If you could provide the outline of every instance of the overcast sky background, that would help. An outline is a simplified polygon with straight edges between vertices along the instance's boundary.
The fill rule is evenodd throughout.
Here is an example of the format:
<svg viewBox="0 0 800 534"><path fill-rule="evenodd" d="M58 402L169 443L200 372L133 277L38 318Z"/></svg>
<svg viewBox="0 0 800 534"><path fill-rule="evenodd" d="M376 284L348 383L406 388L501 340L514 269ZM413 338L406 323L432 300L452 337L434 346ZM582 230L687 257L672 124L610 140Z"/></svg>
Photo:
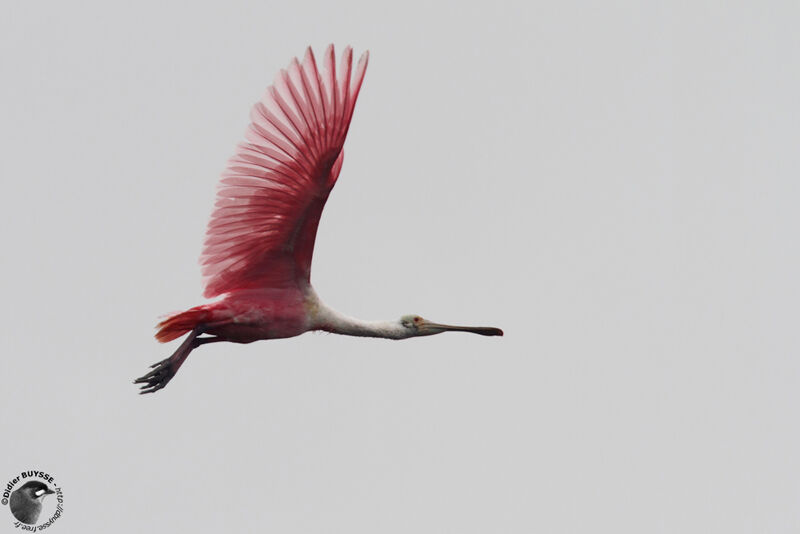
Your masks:
<svg viewBox="0 0 800 534"><path fill-rule="evenodd" d="M1 483L24 469L52 472L65 493L64 516L51 527L55 532L220 532L232 530L291 533L796 532L800 527L800 359L798 348L800 157L800 9L796 2L548 2L159 2L11 2L0 19L0 176L2 416ZM398 342L315 334L245 346L218 344L199 348L164 391L141 398L131 382L178 345L159 346L152 337L157 316L203 302L197 261L219 174L246 127L249 109L280 69L311 44L319 54L328 42L370 51L370 63L345 149L344 168L320 223L312 279L323 300L344 313L374 320L416 313L437 321L502 326L504 339L453 334ZM0 531L14 531L8 510L0 510Z"/></svg>

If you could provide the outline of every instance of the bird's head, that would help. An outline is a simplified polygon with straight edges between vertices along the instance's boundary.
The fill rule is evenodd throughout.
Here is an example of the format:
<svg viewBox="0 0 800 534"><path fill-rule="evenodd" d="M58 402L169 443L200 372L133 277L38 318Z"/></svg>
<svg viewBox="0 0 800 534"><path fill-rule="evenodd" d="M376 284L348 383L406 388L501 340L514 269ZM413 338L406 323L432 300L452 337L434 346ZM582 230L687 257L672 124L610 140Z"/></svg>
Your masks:
<svg viewBox="0 0 800 534"><path fill-rule="evenodd" d="M39 481L29 481L20 487L19 490L25 494L31 499L36 500L42 500L46 495L55 493L53 490L49 489L47 485Z"/></svg>
<svg viewBox="0 0 800 534"><path fill-rule="evenodd" d="M458 326L432 322L417 315L404 315L400 320L400 324L408 333L408 337L425 336L437 334L450 331L468 332L486 336L503 336L503 332L500 328L488 327Z"/></svg>

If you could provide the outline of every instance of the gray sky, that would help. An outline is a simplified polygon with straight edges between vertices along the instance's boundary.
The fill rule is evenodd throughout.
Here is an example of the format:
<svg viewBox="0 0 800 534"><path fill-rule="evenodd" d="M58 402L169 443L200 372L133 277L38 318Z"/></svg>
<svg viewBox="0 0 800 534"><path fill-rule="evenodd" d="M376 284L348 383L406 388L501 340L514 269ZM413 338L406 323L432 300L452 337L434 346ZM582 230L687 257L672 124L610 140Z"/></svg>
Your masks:
<svg viewBox="0 0 800 534"><path fill-rule="evenodd" d="M0 199L3 438L0 442L0 481L28 468L51 472L64 490L64 513L52 532L220 532L235 528L284 533L691 532L796 532L800 526L800 361L798 357L800 108L799 9L795 2L549 3L340 2L131 3L15 2L0 20L2 195ZM311 44L319 54L328 42L371 50L370 62L345 149L344 168L321 221L311 278L322 299L342 312L368 319L387 319L414 312L438 321L503 327L504 339L451 334L399 342L315 334L243 346L219 344L198 348L165 391L141 398L131 381L174 350L151 337L158 315L202 303L198 257L219 174L246 127L249 109L280 69ZM0 510L0 529L13 530L10 515Z"/></svg>

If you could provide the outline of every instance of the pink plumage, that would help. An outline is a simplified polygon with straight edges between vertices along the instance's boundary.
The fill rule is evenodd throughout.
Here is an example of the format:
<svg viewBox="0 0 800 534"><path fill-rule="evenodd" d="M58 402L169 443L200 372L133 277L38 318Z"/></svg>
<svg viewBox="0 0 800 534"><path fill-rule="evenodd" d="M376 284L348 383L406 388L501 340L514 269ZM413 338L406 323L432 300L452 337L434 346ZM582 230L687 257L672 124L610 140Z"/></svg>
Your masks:
<svg viewBox="0 0 800 534"><path fill-rule="evenodd" d="M286 70L282 70L261 101L253 107L245 142L240 144L222 176L214 212L209 223L201 262L205 285L204 296L209 298L240 289L293 286L297 275L309 282L314 240L323 207L341 169L343 146L367 64L368 54L362 56L351 79L352 50L345 48L337 79L333 46L329 46L325 53L326 77L319 74L312 50L308 49L302 64L295 59Z"/></svg>
<svg viewBox="0 0 800 534"><path fill-rule="evenodd" d="M222 176L201 257L206 298L223 297L218 301L169 316L158 324L157 339L164 343L190 333L172 356L152 366L154 370L134 381L142 384L142 394L157 391L169 382L192 350L203 344L224 341L239 343L295 336L310 330L322 330L349 335L397 339L436 334L446 331L464 331L485 335L503 335L498 328L453 326L430 322L418 316L405 315L398 321L362 321L339 314L322 303L310 283L313 248L322 210L343 166L343 147L367 65L368 53L364 53L353 70L351 49L346 47L337 70L333 45L325 50L323 71L319 71L312 50L308 47L302 63L295 58L251 110L251 123Z"/></svg>

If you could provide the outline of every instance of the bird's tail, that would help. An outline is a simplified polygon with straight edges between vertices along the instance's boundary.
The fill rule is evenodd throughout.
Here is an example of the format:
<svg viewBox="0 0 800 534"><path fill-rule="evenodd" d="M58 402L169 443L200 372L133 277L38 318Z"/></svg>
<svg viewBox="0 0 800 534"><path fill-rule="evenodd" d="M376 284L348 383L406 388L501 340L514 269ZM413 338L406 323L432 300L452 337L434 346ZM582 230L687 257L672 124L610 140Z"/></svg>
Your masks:
<svg viewBox="0 0 800 534"><path fill-rule="evenodd" d="M211 311L208 306L203 305L192 308L188 310L170 315L158 323L155 337L159 342L164 343L174 340L193 330L198 325L209 320L211 315Z"/></svg>

